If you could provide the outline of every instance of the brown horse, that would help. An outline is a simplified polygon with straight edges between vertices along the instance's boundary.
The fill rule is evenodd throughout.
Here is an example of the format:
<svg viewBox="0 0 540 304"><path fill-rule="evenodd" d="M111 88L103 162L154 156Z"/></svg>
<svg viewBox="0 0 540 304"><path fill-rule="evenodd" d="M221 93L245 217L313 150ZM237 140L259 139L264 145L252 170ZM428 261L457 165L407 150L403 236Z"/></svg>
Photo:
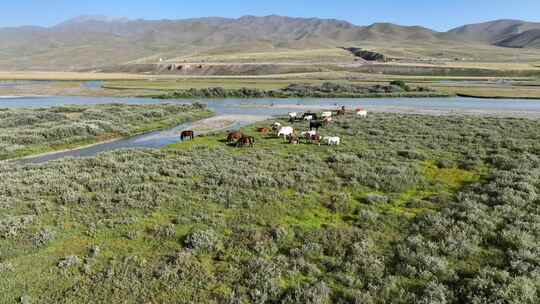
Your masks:
<svg viewBox="0 0 540 304"><path fill-rule="evenodd" d="M331 124L332 120L332 117L326 117L325 119L324 117L323 124L327 126L330 124Z"/></svg>
<svg viewBox="0 0 540 304"><path fill-rule="evenodd" d="M293 135L288 135L287 137L289 144L298 145L300 143L300 139L299 138L296 134L291 134Z"/></svg>
<svg viewBox="0 0 540 304"><path fill-rule="evenodd" d="M258 128L257 131L258 132L265 135L269 133L270 131L270 129L266 128Z"/></svg>
<svg viewBox="0 0 540 304"><path fill-rule="evenodd" d="M346 114L346 110L345 106L342 106L340 110L337 111L337 116L345 116Z"/></svg>
<svg viewBox="0 0 540 304"><path fill-rule="evenodd" d="M184 141L184 139L188 139L193 140L194 138L194 131L188 130L181 132L181 141Z"/></svg>
<svg viewBox="0 0 540 304"><path fill-rule="evenodd" d="M253 147L255 142L255 141L254 137L250 136L243 136L245 137L241 137L237 142L237 147Z"/></svg>
<svg viewBox="0 0 540 304"><path fill-rule="evenodd" d="M230 143L236 142L241 139L245 135L241 132L237 131L233 132L230 132L227 137L227 142Z"/></svg>
<svg viewBox="0 0 540 304"><path fill-rule="evenodd" d="M322 139L322 137L318 134L314 134L316 135L311 135L310 139L311 143L315 143L319 145L320 147Z"/></svg>

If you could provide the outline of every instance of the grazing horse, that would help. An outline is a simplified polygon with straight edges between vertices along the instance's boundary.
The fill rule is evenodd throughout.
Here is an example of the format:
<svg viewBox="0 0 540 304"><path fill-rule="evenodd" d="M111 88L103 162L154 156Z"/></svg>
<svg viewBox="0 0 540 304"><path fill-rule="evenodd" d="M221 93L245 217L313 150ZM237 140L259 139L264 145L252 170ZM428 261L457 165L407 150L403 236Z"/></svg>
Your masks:
<svg viewBox="0 0 540 304"><path fill-rule="evenodd" d="M277 135L278 137L283 136L286 141L287 137L287 136L295 134L294 133L294 129L291 127L282 127L279 131Z"/></svg>
<svg viewBox="0 0 540 304"><path fill-rule="evenodd" d="M316 143L320 146L321 145L322 137L318 134L313 134L315 135L311 135L310 139L311 143Z"/></svg>
<svg viewBox="0 0 540 304"><path fill-rule="evenodd" d="M323 123L319 121L310 121L310 130L316 129L314 130L318 131L319 129L319 128L323 127Z"/></svg>
<svg viewBox="0 0 540 304"><path fill-rule="evenodd" d="M322 112L321 117L321 118L325 119L331 117L332 117L332 112L330 111L326 112Z"/></svg>
<svg viewBox="0 0 540 304"><path fill-rule="evenodd" d="M272 124L272 130L275 132L277 132L281 129L282 125L281 123L275 122L276 123Z"/></svg>
<svg viewBox="0 0 540 304"><path fill-rule="evenodd" d="M181 141L184 141L184 139L188 139L193 140L194 138L194 131L188 130L181 132Z"/></svg>
<svg viewBox="0 0 540 304"><path fill-rule="evenodd" d="M289 134L291 135L287 135L287 139L289 143L289 144L298 145L300 142L300 140L298 136L294 134Z"/></svg>
<svg viewBox="0 0 540 304"><path fill-rule="evenodd" d="M300 137L309 142L310 141L312 136L317 134L317 131L309 131L305 132L301 132Z"/></svg>
<svg viewBox="0 0 540 304"><path fill-rule="evenodd" d="M239 139L236 144L237 147L253 147L255 142L255 141L254 137L250 136L244 136Z"/></svg>
<svg viewBox="0 0 540 304"><path fill-rule="evenodd" d="M289 118L289 122L291 122L295 121L298 117L298 113L294 112L290 112L292 113L288 113Z"/></svg>
<svg viewBox="0 0 540 304"><path fill-rule="evenodd" d="M345 106L342 106L341 109L340 108L337 112L337 116L345 116L346 112L346 110Z"/></svg>
<svg viewBox="0 0 540 304"><path fill-rule="evenodd" d="M338 146L340 145L341 141L340 137L325 137L323 140L327 142L328 145L333 146L333 145Z"/></svg>
<svg viewBox="0 0 540 304"><path fill-rule="evenodd" d="M329 125L332 121L332 117L327 117L323 119L323 124L325 125Z"/></svg>
<svg viewBox="0 0 540 304"><path fill-rule="evenodd" d="M245 135L241 132L237 131L233 132L230 132L227 137L227 142L230 143L236 142L241 139Z"/></svg>
<svg viewBox="0 0 540 304"><path fill-rule="evenodd" d="M302 117L302 119L307 120L317 120L318 118L318 116L314 113L307 111L309 112L304 113ZM311 116L311 119L308 119L309 116Z"/></svg>
<svg viewBox="0 0 540 304"><path fill-rule="evenodd" d="M264 134L266 134L270 132L271 131L267 128L259 128L258 127L257 132Z"/></svg>
<svg viewBox="0 0 540 304"><path fill-rule="evenodd" d="M366 118L368 114L366 110L364 109L357 109L356 112L357 117L364 118Z"/></svg>

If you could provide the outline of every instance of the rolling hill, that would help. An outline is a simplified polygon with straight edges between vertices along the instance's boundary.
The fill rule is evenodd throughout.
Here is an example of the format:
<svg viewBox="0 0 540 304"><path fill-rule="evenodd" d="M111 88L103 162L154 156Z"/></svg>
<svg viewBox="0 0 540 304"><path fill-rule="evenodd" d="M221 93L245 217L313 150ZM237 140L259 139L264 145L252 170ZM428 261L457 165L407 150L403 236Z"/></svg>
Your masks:
<svg viewBox="0 0 540 304"><path fill-rule="evenodd" d="M0 28L0 70L73 70L121 64L132 62L158 62L160 58L179 58L201 54L231 54L248 52L326 49L344 46L362 46L370 42L383 45L422 44L432 44L434 48L443 44L477 44L519 48L538 48L540 39L540 24L513 20L502 20L465 26L443 33L417 26L403 26L387 23L378 23L368 26L358 26L343 20L311 18L296 18L272 15L263 17L247 16L236 19L214 17L179 20L133 20L100 16L81 16L48 28L31 26L12 28Z"/></svg>
<svg viewBox="0 0 540 304"><path fill-rule="evenodd" d="M483 42L504 47L539 47L537 40L540 39L540 23L527 22L518 20L499 20L489 22L467 25L451 30L444 35L445 38L454 38L469 41L474 41Z"/></svg>

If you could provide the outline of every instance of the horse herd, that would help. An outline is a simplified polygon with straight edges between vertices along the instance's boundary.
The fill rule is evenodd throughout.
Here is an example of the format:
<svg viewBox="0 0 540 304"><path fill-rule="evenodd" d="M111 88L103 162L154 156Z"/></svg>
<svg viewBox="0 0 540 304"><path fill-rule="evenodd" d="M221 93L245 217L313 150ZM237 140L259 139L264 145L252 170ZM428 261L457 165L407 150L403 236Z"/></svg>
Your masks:
<svg viewBox="0 0 540 304"><path fill-rule="evenodd" d="M262 127L257 129L258 133L265 135L272 133L278 137L282 137L290 144L299 144L302 142L321 145L323 142L330 146L339 146L341 143L341 138L336 136L321 136L319 129L329 125L333 122L334 116L338 117L343 116L347 113L345 107L341 107L337 112L326 111L319 114L309 111L302 114L294 112L288 114L290 123L301 121L305 121L309 122L309 130L298 133L292 126L284 126L278 122L273 123L270 127ZM255 143L255 137L244 134L240 131L230 131L227 135L226 142L237 147L253 147ZM184 131L180 134L182 142L186 138L193 139L194 135L194 131ZM363 109L356 109L356 116L362 118L367 117L367 111Z"/></svg>

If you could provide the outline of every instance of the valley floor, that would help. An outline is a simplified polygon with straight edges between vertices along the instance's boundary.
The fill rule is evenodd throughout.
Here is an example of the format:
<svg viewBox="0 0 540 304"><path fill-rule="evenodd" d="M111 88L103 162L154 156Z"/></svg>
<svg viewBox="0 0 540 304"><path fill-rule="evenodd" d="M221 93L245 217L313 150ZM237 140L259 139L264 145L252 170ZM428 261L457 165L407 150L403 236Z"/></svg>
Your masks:
<svg viewBox="0 0 540 304"><path fill-rule="evenodd" d="M343 145L286 144L283 139L256 133L257 127L266 127L274 121L259 122L242 130L256 139L254 148L236 148L225 144L225 133L212 134L159 150L121 150L86 159L69 159L37 166L0 163L0 303L12 303L20 300L41 303L195 302L200 303L421 303L538 303L540 261L537 205L540 175L539 143L540 125L538 120L487 117L372 114L366 120L348 116L336 119L335 124L320 130L323 136L340 136ZM306 128L305 121L292 125L300 131Z"/></svg>
<svg viewBox="0 0 540 304"><path fill-rule="evenodd" d="M524 77L433 76L412 76L371 74L351 72L325 72L273 75L247 76L191 76L124 74L88 73L52 73L48 74L28 72L20 73L0 73L0 96L101 96L118 97L153 96L166 94L180 90L219 87L231 90L245 88L263 90L273 90L282 89L291 84L299 84L320 85L325 82L358 85L385 85L394 80L402 80L411 86L423 86L444 94L478 97L503 98L517 98L540 99L540 82L538 78Z"/></svg>

